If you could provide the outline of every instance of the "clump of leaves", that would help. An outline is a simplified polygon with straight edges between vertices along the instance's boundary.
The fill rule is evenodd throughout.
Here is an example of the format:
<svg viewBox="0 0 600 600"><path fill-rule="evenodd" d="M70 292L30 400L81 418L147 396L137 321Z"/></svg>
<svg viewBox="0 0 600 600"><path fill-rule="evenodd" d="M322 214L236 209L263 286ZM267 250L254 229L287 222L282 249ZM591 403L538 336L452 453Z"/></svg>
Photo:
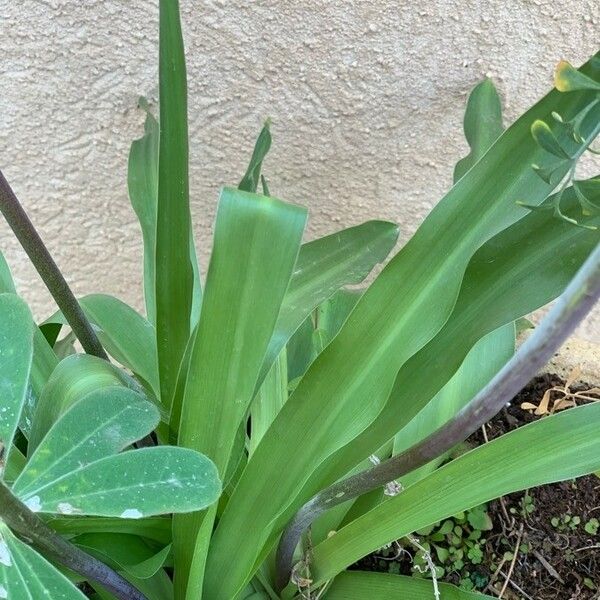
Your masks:
<svg viewBox="0 0 600 600"><path fill-rule="evenodd" d="M347 571L348 566L385 544L439 522L428 548L441 552L445 568L479 564L487 520L481 509L465 510L514 491L600 470L599 403L593 403L543 419L458 456L452 450L498 411L540 369L600 296L599 214L592 209L600 200L599 179L574 180L574 166L600 132L599 65L596 57L577 70L561 68L561 91L553 90L504 131L499 97L491 81L480 82L469 98L464 129L471 152L456 165L454 186L368 287L358 289L376 265L386 260L398 237L397 225L376 219L303 244L308 210L274 197L262 172L271 143L270 123L265 123L240 184L222 189L216 214L211 258L204 279L198 263L190 212L188 170L187 83L178 1L159 0L159 104L156 116L147 102L144 135L133 143L129 159L129 192L144 238L144 316L114 297L98 294L76 299L9 185L0 172L0 209L55 299L59 311L42 323L34 323L0 256L0 439L4 448L4 477L0 485L0 596L81 599L82 594L54 564L64 565L93 587L99 598L139 600L321 598L413 596L452 595L462 599L486 597L418 578ZM515 320L558 297L546 320L514 356ZM528 206L554 210L525 211L516 200L526 198ZM76 337L86 354L74 353ZM63 326L73 331L59 340ZM473 570L468 579L480 588Z"/></svg>
<svg viewBox="0 0 600 600"><path fill-rule="evenodd" d="M562 532L575 531L578 529L581 523L581 517L576 515L566 513L558 516L552 517L550 521L552 526L558 531Z"/></svg>
<svg viewBox="0 0 600 600"><path fill-rule="evenodd" d="M421 541L422 546L436 559L437 573L438 578L450 573L459 573L462 579L472 581L473 587L469 588L465 580L466 589L482 589L486 587L488 581L482 579L476 584L471 576L476 572L476 566L483 562L486 539L483 532L492 530L493 524L487 510L487 505L483 504L455 515L451 518L416 532ZM413 574L417 576L431 576L427 568L427 563L422 552L417 552L414 557Z"/></svg>

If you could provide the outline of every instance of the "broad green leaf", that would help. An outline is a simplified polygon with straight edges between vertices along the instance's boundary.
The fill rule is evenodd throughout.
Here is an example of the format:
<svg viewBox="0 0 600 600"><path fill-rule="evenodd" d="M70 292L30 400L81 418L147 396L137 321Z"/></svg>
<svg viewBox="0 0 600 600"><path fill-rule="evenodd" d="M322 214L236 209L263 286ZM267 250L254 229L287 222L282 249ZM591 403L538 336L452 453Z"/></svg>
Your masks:
<svg viewBox="0 0 600 600"><path fill-rule="evenodd" d="M68 408L58 421L54 424L35 450L23 472L13 485L12 492L21 497L35 497L41 489L55 482L76 469L100 459L118 453L153 430L159 422L159 412L152 404L129 389L115 386L92 391Z"/></svg>
<svg viewBox="0 0 600 600"><path fill-rule="evenodd" d="M63 359L54 370L40 398L35 412L29 440L28 452L30 456L46 434L54 422L75 402L89 393L101 388L120 386L126 387L142 394L142 389L135 381L119 368L99 358L84 354L76 354Z"/></svg>
<svg viewBox="0 0 600 600"><path fill-rule="evenodd" d="M259 181L261 181L261 177L260 172L262 167L262 163L271 146L270 121L271 120L267 119L257 139L249 165L245 174L238 186L239 190L256 193ZM268 193L263 195L269 195Z"/></svg>
<svg viewBox="0 0 600 600"><path fill-rule="evenodd" d="M79 302L91 323L95 326L95 330L102 344L108 353L124 366L130 369L150 385L156 397L159 397L158 368L156 352L156 333L154 327L133 309L122 301L112 296L101 294L91 294L80 299ZM44 322L66 324L66 320L60 311Z"/></svg>
<svg viewBox="0 0 600 600"><path fill-rule="evenodd" d="M399 454L425 438L454 417L496 374L513 355L515 343L515 330L514 323L509 323L486 335L475 344L457 371L448 382L420 412L395 436L393 455ZM444 460L443 456L418 470L418 479L432 471ZM411 473L400 482L406 487L416 480L417 473Z"/></svg>
<svg viewBox="0 0 600 600"><path fill-rule="evenodd" d="M11 294L16 294L16 291L12 277L10 269L1 251L0 254L0 294L10 293Z"/></svg>
<svg viewBox="0 0 600 600"><path fill-rule="evenodd" d="M556 110L568 118L593 101L593 95L586 93L562 94L554 90L514 123L435 207L413 237L388 264L361 298L340 332L314 362L269 429L251 458L217 526L208 557L204 592L213 600L224 600L235 596L248 580L279 516L309 498L297 496L309 478L312 470L363 431L384 407L400 368L438 333L452 312L466 268L472 256L481 245L522 217L526 212L515 202L524 195L536 206L542 202L552 189L529 168L532 163L545 162L547 153L530 137L530 123ZM237 543L235 534L244 531L244 545ZM237 558L233 564L226 559L234 554ZM588 123L585 130L588 135L593 127Z"/></svg>
<svg viewBox="0 0 600 600"><path fill-rule="evenodd" d="M191 220L189 202L187 102L187 86L183 42L179 14L179 0L159 0L159 95L160 99L157 215L155 253L156 330L161 396L163 402L168 402L175 390L179 368L191 331L194 274L190 254Z"/></svg>
<svg viewBox="0 0 600 600"><path fill-rule="evenodd" d="M562 92L568 92L578 90L591 90L600 91L600 83L582 73L576 69L569 63L563 60L557 66L555 72L555 85L558 90Z"/></svg>
<svg viewBox="0 0 600 600"><path fill-rule="evenodd" d="M454 182L458 181L485 153L503 132L502 116L500 99L492 81L486 78L472 90L468 100L464 120L464 133L470 148L470 153L456 164L454 171Z"/></svg>
<svg viewBox="0 0 600 600"><path fill-rule="evenodd" d="M289 288L286 293L272 338L269 345L259 381L265 376L276 357L292 335L315 308L329 298L342 286L360 284L376 265L384 260L396 243L398 236L398 227L393 223L381 221L369 221L302 245Z"/></svg>
<svg viewBox="0 0 600 600"><path fill-rule="evenodd" d="M144 293L147 318L152 324L156 324L155 273L155 252L157 213L158 177L159 127L158 122L148 109L146 101L142 98L139 103L146 109L145 131L143 137L134 141L131 146L128 165L128 187L131 204L139 220L142 232L144 249ZM192 326L196 324L200 309L202 291L198 264L192 230L190 228L190 259L194 273L192 309Z"/></svg>
<svg viewBox="0 0 600 600"><path fill-rule="evenodd" d="M85 600L85 596L61 573L29 546L16 538L5 524L0 522L0 598L5 598L11 600L20 600L48 598L54 600Z"/></svg>
<svg viewBox="0 0 600 600"><path fill-rule="evenodd" d="M597 424L600 418L600 403L594 403L545 418L516 430L461 456L341 529L333 536L315 546L312 561L314 582L316 586L328 580L363 556L392 541L450 516L498 497L523 489L586 475L600 468L600 438L597 434Z"/></svg>
<svg viewBox="0 0 600 600"><path fill-rule="evenodd" d="M559 295L600 239L598 233L577 228L553 216L551 211L535 211L493 238L478 250L468 266L453 313L436 337L406 363L398 374L387 403L374 421L350 444L339 451L324 464L303 493L309 497L342 476L404 427L437 394L453 375L476 342L490 332L546 304ZM577 200L573 191L569 189L564 196L568 211L577 210ZM591 222L600 222L596 216Z"/></svg>
<svg viewBox="0 0 600 600"><path fill-rule="evenodd" d="M324 596L324 600L364 600L368 598L372 600L430 600L434 598L431 580L399 575L384 573L353 571L347 571L337 576ZM465 591L446 583L439 583L440 600L493 600L494 597L473 592Z"/></svg>
<svg viewBox="0 0 600 600"><path fill-rule="evenodd" d="M12 451L12 443L19 423L26 398L33 355L33 336L34 326L31 314L26 304L17 296L10 293L0 294L0 448L4 454L0 463L0 477L3 473L5 461L9 459Z"/></svg>
<svg viewBox="0 0 600 600"><path fill-rule="evenodd" d="M306 219L306 210L272 198L226 188L222 192L216 221L212 256L210 261L201 316L191 357L179 429L179 444L201 451L213 460L221 474L225 474L238 429L253 397L259 373L297 257ZM187 517L176 517L174 533L176 568L184 575L187 571L200 519L197 514Z"/></svg>
<svg viewBox="0 0 600 600"><path fill-rule="evenodd" d="M106 457L81 467L36 489L35 494L27 493L19 497L35 512L55 514L104 516L134 519L168 513L198 511L215 502L220 493L220 483L214 464L204 456L189 449L163 446L144 448Z"/></svg>

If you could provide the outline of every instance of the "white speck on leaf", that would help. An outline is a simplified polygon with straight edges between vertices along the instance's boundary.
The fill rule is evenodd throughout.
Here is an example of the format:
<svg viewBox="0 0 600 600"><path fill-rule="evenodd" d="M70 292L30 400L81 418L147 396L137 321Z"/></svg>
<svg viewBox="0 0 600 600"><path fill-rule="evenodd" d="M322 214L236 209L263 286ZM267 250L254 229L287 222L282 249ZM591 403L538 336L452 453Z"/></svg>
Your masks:
<svg viewBox="0 0 600 600"><path fill-rule="evenodd" d="M57 509L60 514L70 515L79 511L69 503L67 502L62 502L57 504Z"/></svg>
<svg viewBox="0 0 600 600"><path fill-rule="evenodd" d="M41 509L41 502L40 497L36 495L24 501L24 504L33 512L39 512Z"/></svg>
<svg viewBox="0 0 600 600"><path fill-rule="evenodd" d="M138 519L143 517L143 515L139 510L135 509L126 509L120 516L122 517L120 518Z"/></svg>
<svg viewBox="0 0 600 600"><path fill-rule="evenodd" d="M3 585L0 584L0 598L8 598L8 593L6 589Z"/></svg>

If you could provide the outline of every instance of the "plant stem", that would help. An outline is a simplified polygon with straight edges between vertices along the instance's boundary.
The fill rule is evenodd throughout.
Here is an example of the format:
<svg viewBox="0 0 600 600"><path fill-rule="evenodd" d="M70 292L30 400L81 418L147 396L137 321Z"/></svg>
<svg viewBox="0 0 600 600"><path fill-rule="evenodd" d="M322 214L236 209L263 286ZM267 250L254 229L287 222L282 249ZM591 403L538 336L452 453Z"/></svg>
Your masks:
<svg viewBox="0 0 600 600"><path fill-rule="evenodd" d="M4 176L0 170L0 210L23 248L32 262L66 319L69 325L87 353L109 360L93 329L63 276Z"/></svg>
<svg viewBox="0 0 600 600"><path fill-rule="evenodd" d="M544 320L508 363L499 372L454 418L423 440L407 450L373 467L332 485L318 493L299 510L283 532L277 551L277 586L280 591L287 585L292 571L293 555L304 530L321 514L333 507L384 485L424 465L448 451L463 441L501 410L503 406L513 398L548 361L591 309L600 296L600 243L590 255Z"/></svg>
<svg viewBox="0 0 600 600"><path fill-rule="evenodd" d="M120 575L103 563L67 541L50 528L41 518L31 511L16 497L12 493L6 485L0 482L0 517L11 529L28 543L33 545L58 562L81 575L102 585L120 600L148 600L146 596Z"/></svg>

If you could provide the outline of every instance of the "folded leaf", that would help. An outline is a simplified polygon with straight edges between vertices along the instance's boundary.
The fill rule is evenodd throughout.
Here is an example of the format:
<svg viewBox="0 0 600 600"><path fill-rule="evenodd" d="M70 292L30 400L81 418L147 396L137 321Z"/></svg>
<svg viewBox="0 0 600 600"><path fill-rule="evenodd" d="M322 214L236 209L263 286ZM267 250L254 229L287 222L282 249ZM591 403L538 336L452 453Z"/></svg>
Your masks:
<svg viewBox="0 0 600 600"><path fill-rule="evenodd" d="M141 99L140 104L146 108L145 131L143 137L134 141L131 146L128 165L128 186L130 201L141 225L144 249L144 294L147 318L152 324L156 324L156 301L155 254L157 211L158 179L159 124L146 105L145 99ZM189 233L190 260L194 274L191 326L195 326L200 309L202 291L198 265L192 229Z"/></svg>

